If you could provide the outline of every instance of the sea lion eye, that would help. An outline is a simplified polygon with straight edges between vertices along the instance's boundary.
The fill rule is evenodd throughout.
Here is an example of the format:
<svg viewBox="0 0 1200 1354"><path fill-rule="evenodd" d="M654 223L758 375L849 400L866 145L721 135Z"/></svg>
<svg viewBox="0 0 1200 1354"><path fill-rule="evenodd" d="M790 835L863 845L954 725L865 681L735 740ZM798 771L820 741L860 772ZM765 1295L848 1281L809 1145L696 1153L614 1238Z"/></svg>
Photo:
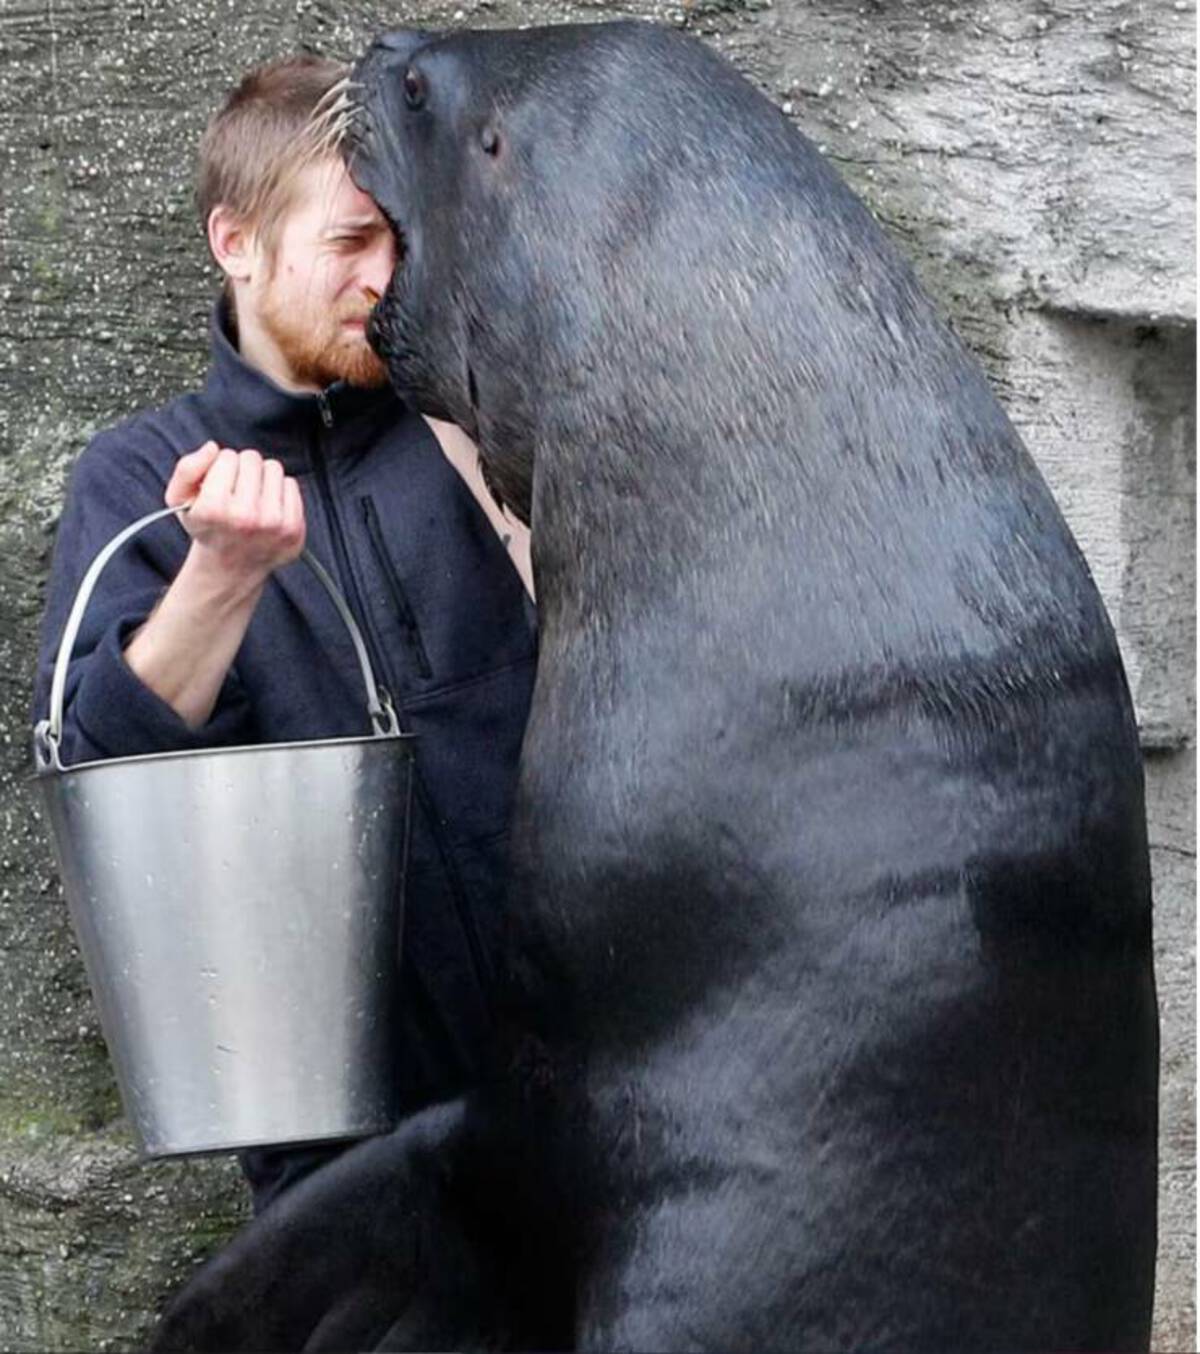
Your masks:
<svg viewBox="0 0 1200 1354"><path fill-rule="evenodd" d="M427 84L423 75L413 67L409 67L406 71L403 80L403 86L405 102L409 109L416 110L424 105L427 93Z"/></svg>
<svg viewBox="0 0 1200 1354"><path fill-rule="evenodd" d="M493 126L484 126L480 134L480 144L484 152L493 157L499 153L499 136Z"/></svg>

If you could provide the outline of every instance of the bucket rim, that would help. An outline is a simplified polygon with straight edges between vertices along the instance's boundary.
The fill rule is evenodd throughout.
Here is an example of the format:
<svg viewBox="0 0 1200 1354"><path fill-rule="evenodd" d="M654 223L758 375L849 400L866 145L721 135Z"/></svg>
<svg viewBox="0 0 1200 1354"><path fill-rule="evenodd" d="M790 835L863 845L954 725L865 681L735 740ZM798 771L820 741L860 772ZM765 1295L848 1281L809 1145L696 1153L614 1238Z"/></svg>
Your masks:
<svg viewBox="0 0 1200 1354"><path fill-rule="evenodd" d="M172 762L232 755L269 754L293 750L306 750L360 746L392 746L415 742L419 735L406 731L394 731L336 738L314 739L175 750L98 759L57 767L52 764L38 767L28 778L37 783L64 778L85 771L162 762Z"/></svg>
<svg viewBox="0 0 1200 1354"><path fill-rule="evenodd" d="M163 1146L152 1148L143 1145L135 1125L129 1124L140 1164L186 1157L217 1157L255 1148L274 1147L327 1147L342 1143L349 1147L354 1144L394 1132L403 1117L399 1112L381 1116L376 1126L323 1134L267 1138L253 1137L232 1141L208 1143L192 1147L171 1147Z"/></svg>

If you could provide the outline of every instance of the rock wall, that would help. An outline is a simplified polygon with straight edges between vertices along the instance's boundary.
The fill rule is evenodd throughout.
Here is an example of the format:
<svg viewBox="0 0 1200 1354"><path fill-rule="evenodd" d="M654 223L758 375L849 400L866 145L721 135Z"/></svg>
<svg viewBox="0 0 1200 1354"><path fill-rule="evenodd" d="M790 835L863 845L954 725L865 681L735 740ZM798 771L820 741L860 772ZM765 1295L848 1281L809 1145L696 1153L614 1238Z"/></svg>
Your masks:
<svg viewBox="0 0 1200 1354"><path fill-rule="evenodd" d="M1146 749L1164 1047L1161 1238L1155 1348L1195 1349L1194 1275L1195 1041L1194 939L1195 615L1194 17L1190 0L718 0L620 5L503 0L377 5L350 0L3 0L0 23L7 58L0 81L0 509L0 815L0 1346L25 1351L139 1347L167 1291L244 1216L242 1188L228 1160L138 1165L124 1125L28 777L27 706L41 589L65 475L91 431L187 385L203 370L206 314L215 285L189 199L194 145L207 114L245 66L300 46L349 57L373 31L402 24L491 26L638 15L689 28L720 48L819 143L875 211L984 364L1077 531L1119 630Z"/></svg>

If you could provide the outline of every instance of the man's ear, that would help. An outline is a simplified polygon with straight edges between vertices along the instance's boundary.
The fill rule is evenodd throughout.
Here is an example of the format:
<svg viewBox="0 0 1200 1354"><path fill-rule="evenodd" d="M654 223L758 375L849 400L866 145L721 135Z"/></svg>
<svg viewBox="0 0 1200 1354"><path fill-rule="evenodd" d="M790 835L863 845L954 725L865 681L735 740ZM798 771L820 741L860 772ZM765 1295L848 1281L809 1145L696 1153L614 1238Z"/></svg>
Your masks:
<svg viewBox="0 0 1200 1354"><path fill-rule="evenodd" d="M255 259L255 237L253 231L244 220L223 204L219 204L210 211L207 223L207 233L210 250L216 262L230 280L246 282L250 279Z"/></svg>

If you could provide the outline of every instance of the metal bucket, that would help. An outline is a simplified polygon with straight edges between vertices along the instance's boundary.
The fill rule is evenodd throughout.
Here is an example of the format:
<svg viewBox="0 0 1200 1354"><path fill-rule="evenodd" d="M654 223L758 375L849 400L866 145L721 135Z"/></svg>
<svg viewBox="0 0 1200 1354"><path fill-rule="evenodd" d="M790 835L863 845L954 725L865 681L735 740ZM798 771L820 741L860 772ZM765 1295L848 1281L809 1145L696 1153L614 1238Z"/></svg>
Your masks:
<svg viewBox="0 0 1200 1354"><path fill-rule="evenodd" d="M259 1145L352 1138L389 1130L398 1119L393 1017L412 773L411 737L400 734L390 700L377 688L359 629L328 574L307 551L303 557L328 591L353 639L365 686L371 736L138 756L64 767L59 757L67 666L91 592L110 557L136 533L178 509L166 509L132 524L99 553L81 584L58 650L48 717L35 728L35 754L66 896L127 1114L143 1154L150 1157L196 1154Z"/></svg>

